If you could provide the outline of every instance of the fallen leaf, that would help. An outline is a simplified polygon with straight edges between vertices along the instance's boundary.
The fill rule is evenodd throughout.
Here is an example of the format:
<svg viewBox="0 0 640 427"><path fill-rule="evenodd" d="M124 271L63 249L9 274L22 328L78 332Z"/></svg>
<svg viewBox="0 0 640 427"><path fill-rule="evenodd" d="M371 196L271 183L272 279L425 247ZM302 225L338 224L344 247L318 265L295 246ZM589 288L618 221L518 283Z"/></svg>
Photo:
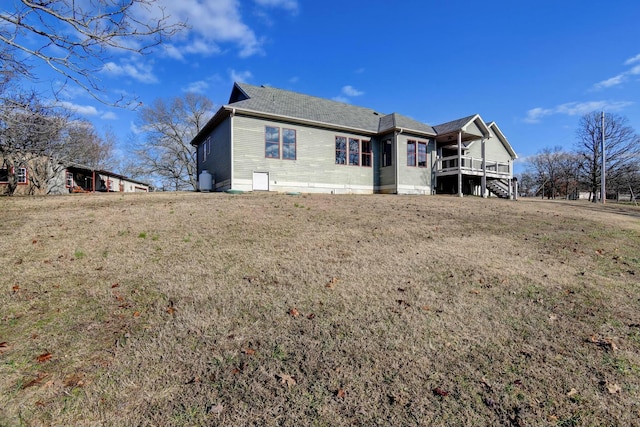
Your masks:
<svg viewBox="0 0 640 427"><path fill-rule="evenodd" d="M290 388L291 387L297 384L297 383L296 379L292 376L285 374L280 374L276 376L281 379L280 380L281 384L286 385Z"/></svg>
<svg viewBox="0 0 640 427"><path fill-rule="evenodd" d="M64 379L64 383L65 387L69 387L71 388L76 387L80 387L84 386L85 382L84 381L84 374L80 374L77 373L69 375Z"/></svg>
<svg viewBox="0 0 640 427"><path fill-rule="evenodd" d="M311 313L307 315L307 319L311 320L311 319L315 318L315 314L313 313Z"/></svg>
<svg viewBox="0 0 640 427"><path fill-rule="evenodd" d="M12 290L14 293L19 291L20 290L20 286L16 285L15 284L12 288Z"/></svg>
<svg viewBox="0 0 640 427"><path fill-rule="evenodd" d="M469 292L475 294L477 295L480 294L480 291L476 289L473 289Z"/></svg>
<svg viewBox="0 0 640 427"><path fill-rule="evenodd" d="M346 395L346 391L345 393L344 389L341 388L337 390L336 395L338 397L344 399Z"/></svg>
<svg viewBox="0 0 640 427"><path fill-rule="evenodd" d="M52 358L52 354L48 352L46 353L44 353L38 356L36 359L39 363L43 363L48 361Z"/></svg>
<svg viewBox="0 0 640 427"><path fill-rule="evenodd" d="M423 309L421 310L429 311L430 309L430 307L426 305L425 305L421 307Z"/></svg>
<svg viewBox="0 0 640 427"><path fill-rule="evenodd" d="M300 312L294 307L289 310L289 315L290 315L295 318L296 316L297 318L300 314Z"/></svg>
<svg viewBox="0 0 640 427"><path fill-rule="evenodd" d="M449 392L445 390L440 388L441 387L437 387L433 389L433 393L440 396L445 397L449 395Z"/></svg>
<svg viewBox="0 0 640 427"><path fill-rule="evenodd" d="M116 288L120 286L119 283L113 283L111 286L111 288Z"/></svg>
<svg viewBox="0 0 640 427"><path fill-rule="evenodd" d="M575 388L573 388L566 394L568 397L572 397L575 396L578 392Z"/></svg>
<svg viewBox="0 0 640 427"><path fill-rule="evenodd" d="M32 239L32 244L37 244L38 241L35 239L33 241Z"/></svg>
<svg viewBox="0 0 640 427"><path fill-rule="evenodd" d="M253 356L256 352L256 350L250 348L246 348L241 350L242 352L243 353L249 356Z"/></svg>
<svg viewBox="0 0 640 427"><path fill-rule="evenodd" d="M185 384L190 384L199 383L200 381L200 377L198 376L196 376L192 378Z"/></svg>
<svg viewBox="0 0 640 427"><path fill-rule="evenodd" d="M609 393L612 394L620 393L621 391L621 387L618 385L614 383L608 383L607 381L606 387Z"/></svg>
<svg viewBox="0 0 640 427"><path fill-rule="evenodd" d="M332 288L337 284L338 280L337 278L333 277L326 285L327 288Z"/></svg>
<svg viewBox="0 0 640 427"><path fill-rule="evenodd" d="M241 372L240 369L236 368L235 368L231 371L232 375L236 375L240 373Z"/></svg>
<svg viewBox="0 0 640 427"><path fill-rule="evenodd" d="M124 297L119 294L120 293L114 292L114 294L113 294L117 301L124 301Z"/></svg>
<svg viewBox="0 0 640 427"><path fill-rule="evenodd" d="M550 321L554 321L558 320L558 316L554 314L552 314L549 317L549 319Z"/></svg>
<svg viewBox="0 0 640 427"><path fill-rule="evenodd" d="M134 312L133 315L134 317L138 317L140 316L140 312L138 311Z"/></svg>
<svg viewBox="0 0 640 427"><path fill-rule="evenodd" d="M44 378L48 377L49 374L42 372L38 372L37 377L27 382L22 385L22 389L25 389L39 384Z"/></svg>
<svg viewBox="0 0 640 427"><path fill-rule="evenodd" d="M174 308L174 304L172 300L169 300L169 305L166 309L167 313L168 313L171 315L175 315L176 309Z"/></svg>

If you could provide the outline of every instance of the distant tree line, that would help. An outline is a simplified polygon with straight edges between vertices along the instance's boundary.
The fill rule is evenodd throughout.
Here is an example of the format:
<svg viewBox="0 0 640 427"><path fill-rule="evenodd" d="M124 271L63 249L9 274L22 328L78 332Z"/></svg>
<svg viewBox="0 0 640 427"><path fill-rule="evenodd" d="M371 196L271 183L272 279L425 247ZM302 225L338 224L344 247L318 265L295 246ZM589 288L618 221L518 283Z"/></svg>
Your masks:
<svg viewBox="0 0 640 427"><path fill-rule="evenodd" d="M602 164L602 137L604 131L605 149L605 186L607 199L617 199L620 194L637 196L640 191L640 136L628 125L628 121L625 117L615 114L605 113L603 129L601 112L592 112L580 118L573 150L566 150L559 146L545 148L528 160L525 171L519 178L520 193L527 196L536 196L553 199L558 198L578 199L581 194L595 202L600 195Z"/></svg>

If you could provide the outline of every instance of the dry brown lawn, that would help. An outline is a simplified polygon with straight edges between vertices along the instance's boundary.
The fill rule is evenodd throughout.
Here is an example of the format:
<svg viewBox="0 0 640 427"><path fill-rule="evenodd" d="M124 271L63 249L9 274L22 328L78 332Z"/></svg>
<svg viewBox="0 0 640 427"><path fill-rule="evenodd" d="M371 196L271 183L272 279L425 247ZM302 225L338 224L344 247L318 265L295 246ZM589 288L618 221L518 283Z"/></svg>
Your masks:
<svg viewBox="0 0 640 427"><path fill-rule="evenodd" d="M401 426L434 425L471 426L640 426L640 207L561 202L444 197L165 193L0 199L0 426Z"/></svg>

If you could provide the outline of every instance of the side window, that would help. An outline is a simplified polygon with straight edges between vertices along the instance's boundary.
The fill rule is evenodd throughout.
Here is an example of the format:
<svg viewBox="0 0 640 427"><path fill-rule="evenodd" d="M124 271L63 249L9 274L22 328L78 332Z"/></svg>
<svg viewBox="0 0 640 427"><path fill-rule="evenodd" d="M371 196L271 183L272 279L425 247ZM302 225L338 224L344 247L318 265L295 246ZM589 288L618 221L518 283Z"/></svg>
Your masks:
<svg viewBox="0 0 640 427"><path fill-rule="evenodd" d="M283 159L292 160L296 160L296 131L292 129L283 129L283 138L282 143Z"/></svg>
<svg viewBox="0 0 640 427"><path fill-rule="evenodd" d="M280 129L277 127L265 126L265 157L270 158L280 158L279 146L280 144Z"/></svg>
<svg viewBox="0 0 640 427"><path fill-rule="evenodd" d="M407 166L416 166L416 141L408 141L407 144Z"/></svg>
<svg viewBox="0 0 640 427"><path fill-rule="evenodd" d="M346 164L347 142L347 138L345 137L336 136L335 141L335 164Z"/></svg>
<svg viewBox="0 0 640 427"><path fill-rule="evenodd" d="M369 141L364 141L363 139L362 144L361 164L362 166L371 167L372 165L372 157L371 142Z"/></svg>
<svg viewBox="0 0 640 427"><path fill-rule="evenodd" d="M419 142L418 145L418 167L427 167L427 143L423 142Z"/></svg>
<svg viewBox="0 0 640 427"><path fill-rule="evenodd" d="M359 139L349 138L349 164L352 165L359 165L360 159L360 143Z"/></svg>
<svg viewBox="0 0 640 427"><path fill-rule="evenodd" d="M67 188L71 188L73 185L73 175L72 173L67 171L66 174L66 186Z"/></svg>
<svg viewBox="0 0 640 427"><path fill-rule="evenodd" d="M26 168L18 168L17 179L17 183L20 184L26 184L27 182L27 172Z"/></svg>
<svg viewBox="0 0 640 427"><path fill-rule="evenodd" d="M3 183L7 183L9 180L8 168L3 168L1 169L0 170L0 182Z"/></svg>
<svg viewBox="0 0 640 427"><path fill-rule="evenodd" d="M381 158L382 164L383 167L392 166L392 143L391 139L388 139L382 142L382 154Z"/></svg>

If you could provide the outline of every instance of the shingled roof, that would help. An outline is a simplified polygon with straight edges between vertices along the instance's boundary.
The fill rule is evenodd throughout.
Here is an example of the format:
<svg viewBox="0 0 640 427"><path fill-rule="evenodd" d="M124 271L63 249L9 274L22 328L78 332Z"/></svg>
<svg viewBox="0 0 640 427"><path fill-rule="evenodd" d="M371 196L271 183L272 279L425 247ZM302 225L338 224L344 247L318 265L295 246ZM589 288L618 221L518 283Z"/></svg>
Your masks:
<svg viewBox="0 0 640 427"><path fill-rule="evenodd" d="M430 126L407 117L395 113L388 115L383 114L371 109L340 102L270 87L249 85L245 83L236 83L229 100L229 107L265 113L344 127L364 130L373 133L379 133L396 129L402 129L426 134L435 135L434 129Z"/></svg>

